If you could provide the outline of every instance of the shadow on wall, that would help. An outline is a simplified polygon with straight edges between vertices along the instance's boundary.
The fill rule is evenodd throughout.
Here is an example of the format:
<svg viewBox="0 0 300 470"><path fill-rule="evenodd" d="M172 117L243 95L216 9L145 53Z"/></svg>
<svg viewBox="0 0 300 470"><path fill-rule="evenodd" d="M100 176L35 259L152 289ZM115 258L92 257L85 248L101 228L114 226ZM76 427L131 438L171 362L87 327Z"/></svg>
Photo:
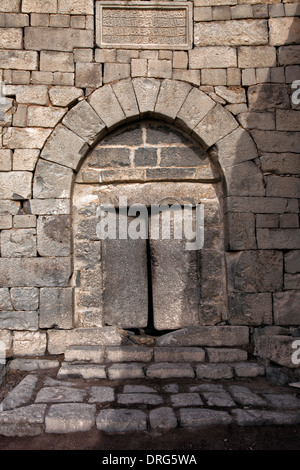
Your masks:
<svg viewBox="0 0 300 470"><path fill-rule="evenodd" d="M238 64L242 71L242 82L246 90L245 105L236 105L237 119L246 132L239 128L225 138L212 150L217 153L226 177L227 194L225 211L227 215L227 252L226 256L228 281L229 323L233 325L267 326L274 325L285 327L280 334L289 334L289 327L299 327L299 268L295 262L300 250L298 199L300 195L299 175L300 171L300 118L299 94L295 81L300 80L299 53L299 22L299 17L274 17L269 20L269 46L239 46L238 51ZM295 4L296 14L300 13L300 6ZM237 88L233 94L243 92ZM232 154L235 159L232 166ZM274 335L278 329L274 328Z"/></svg>

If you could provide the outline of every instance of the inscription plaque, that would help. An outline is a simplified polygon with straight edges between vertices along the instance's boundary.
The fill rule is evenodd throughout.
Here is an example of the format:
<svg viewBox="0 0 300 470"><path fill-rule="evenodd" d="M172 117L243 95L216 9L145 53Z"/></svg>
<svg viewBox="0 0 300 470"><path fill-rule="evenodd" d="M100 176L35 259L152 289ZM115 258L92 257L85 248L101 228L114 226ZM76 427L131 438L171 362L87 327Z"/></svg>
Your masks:
<svg viewBox="0 0 300 470"><path fill-rule="evenodd" d="M109 2L96 2L96 41L98 46L104 48L145 49L169 49L186 50L192 48L192 2L141 2Z"/></svg>

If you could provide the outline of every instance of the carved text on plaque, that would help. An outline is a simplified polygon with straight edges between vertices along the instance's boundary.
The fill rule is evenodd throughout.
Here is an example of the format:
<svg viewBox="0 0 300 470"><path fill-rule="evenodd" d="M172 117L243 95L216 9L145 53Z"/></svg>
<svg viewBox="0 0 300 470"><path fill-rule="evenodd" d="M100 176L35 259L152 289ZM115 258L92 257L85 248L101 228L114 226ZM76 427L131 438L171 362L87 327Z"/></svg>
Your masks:
<svg viewBox="0 0 300 470"><path fill-rule="evenodd" d="M190 49L192 45L192 2L163 2L152 4L148 2L96 2L97 14L96 39L98 47L133 49Z"/></svg>

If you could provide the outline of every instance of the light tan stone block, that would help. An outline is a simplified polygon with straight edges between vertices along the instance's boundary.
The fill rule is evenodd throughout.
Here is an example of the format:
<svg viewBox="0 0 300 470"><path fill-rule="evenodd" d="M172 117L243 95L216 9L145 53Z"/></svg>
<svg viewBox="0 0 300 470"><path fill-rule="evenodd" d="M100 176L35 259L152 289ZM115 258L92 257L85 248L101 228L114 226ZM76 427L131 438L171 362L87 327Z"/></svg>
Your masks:
<svg viewBox="0 0 300 470"><path fill-rule="evenodd" d="M192 88L189 94L185 100L177 116L177 118L185 124L189 129L193 129L204 117L215 105L215 102L204 93L200 90L196 88Z"/></svg>
<svg viewBox="0 0 300 470"><path fill-rule="evenodd" d="M155 110L154 109L160 87L160 81L155 79L145 78L136 78L132 81L134 88L139 108L141 113L151 112Z"/></svg>
<svg viewBox="0 0 300 470"><path fill-rule="evenodd" d="M62 107L68 106L74 102L79 98L83 96L83 92L80 88L64 86L55 86L49 89L49 95L51 102L53 106L64 106Z"/></svg>
<svg viewBox="0 0 300 470"><path fill-rule="evenodd" d="M228 134L238 127L238 124L234 117L220 105L217 104L202 120L194 130L194 131L200 138L203 142L206 147L209 147Z"/></svg>
<svg viewBox="0 0 300 470"><path fill-rule="evenodd" d="M55 126L62 118L67 111L67 108L59 108L39 106L29 106L27 116L27 125L30 127L41 127L50 128Z"/></svg>
<svg viewBox="0 0 300 470"><path fill-rule="evenodd" d="M73 54L71 53L63 52L41 51L40 58L40 71L47 71L54 72L58 71L65 72L73 72L74 70Z"/></svg>
<svg viewBox="0 0 300 470"><path fill-rule="evenodd" d="M3 142L6 147L13 149L20 149L24 148L33 149L41 149L45 141L50 134L52 129L38 128L9 128L3 138Z"/></svg>
<svg viewBox="0 0 300 470"><path fill-rule="evenodd" d="M5 49L22 49L22 29L18 28L1 28L0 31L0 48Z"/></svg>
<svg viewBox="0 0 300 470"><path fill-rule="evenodd" d="M196 46L222 46L259 45L268 43L268 29L266 20L234 20L217 22L219 21L196 23L194 29L194 42Z"/></svg>
<svg viewBox="0 0 300 470"><path fill-rule="evenodd" d="M282 17L280 18L272 18L269 20L270 40L270 44L274 46L280 46L286 44L291 44L299 42L300 26L300 17Z"/></svg>
<svg viewBox="0 0 300 470"><path fill-rule="evenodd" d="M61 13L65 14L82 15L93 15L94 13L94 9L93 0L58 0L58 12Z"/></svg>
<svg viewBox="0 0 300 470"><path fill-rule="evenodd" d="M198 47L190 51L189 52L189 65L191 69L214 68L220 68L237 67L236 51L234 48L225 46L218 46L214 47Z"/></svg>
<svg viewBox="0 0 300 470"><path fill-rule="evenodd" d="M255 67L253 68L266 67L272 67L276 66L276 51L275 47L269 46L251 46L249 47L243 46L238 48L238 64L240 68L250 68Z"/></svg>
<svg viewBox="0 0 300 470"><path fill-rule="evenodd" d="M95 91L89 98L89 102L106 125L109 128L121 122L125 119L125 115L110 85L107 85Z"/></svg>
<svg viewBox="0 0 300 470"><path fill-rule="evenodd" d="M182 82L170 80L165 80L161 85L155 108L155 112L159 114L169 118L172 120L176 119L177 114L184 102L187 96L191 89L191 87L189 84Z"/></svg>
<svg viewBox="0 0 300 470"><path fill-rule="evenodd" d="M0 50L0 68L4 69L23 70L37 70L38 66L38 56L37 52L33 51L11 50Z"/></svg>

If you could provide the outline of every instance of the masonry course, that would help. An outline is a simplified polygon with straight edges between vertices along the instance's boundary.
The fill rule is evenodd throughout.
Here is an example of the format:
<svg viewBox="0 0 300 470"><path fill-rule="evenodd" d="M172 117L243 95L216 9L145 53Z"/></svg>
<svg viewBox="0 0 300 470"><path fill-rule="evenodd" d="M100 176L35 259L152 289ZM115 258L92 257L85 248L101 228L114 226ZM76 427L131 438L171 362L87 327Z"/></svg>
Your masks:
<svg viewBox="0 0 300 470"><path fill-rule="evenodd" d="M148 287L154 288L154 324L161 329L178 330L158 338L152 351L140 349L140 356L150 366L145 371L131 350L106 350L113 360L123 355L123 363L110 369L111 378L128 374L160 378L171 373L201 378L215 372L219 377L245 375L245 366L232 367L228 360L246 364L246 347L267 361L293 369L291 343L297 337L299 324L299 137L299 106L292 101L292 84L299 75L297 35L299 20L294 3L253 2L230 0L197 0L186 3L193 12L193 21L187 49L139 47L99 46L93 41L97 28L93 0L2 1L0 8L0 77L3 84L0 108L1 141L0 164L0 331L8 355L38 357L48 354L64 354L68 345L97 346L101 356L101 348L119 346L133 339L121 328L144 328L148 320ZM116 257L109 256L110 266L106 271L105 251L95 233L97 204L105 197L115 205L121 187L135 203L141 197L147 204L170 197L169 191L175 191L180 203L205 201L207 213L219 214L206 227L204 252L183 262L178 246L163 275L160 294L155 276L150 280L146 268L142 307L138 313L130 306L134 296L128 295L128 323L120 310L113 318L107 313L110 299L108 276L115 290L121 284L114 275L124 251L121 247ZM166 249L159 245L140 249L145 269L147 250L160 266ZM183 422L204 422L207 414L184 412ZM36 405L36 421L30 432L37 432L44 408L40 405ZM266 327L284 327L286 335L274 334L271 343ZM180 302L174 307L165 290L172 285ZM47 429L59 421L60 408L54 408ZM236 413L239 422L249 422L259 416ZM215 422L230 421L234 416L214 414ZM82 412L89 427L91 408L82 407ZM130 266L129 260L141 265L131 251L123 266ZM197 264L198 285L188 271ZM129 280L134 289L143 277L139 274ZM260 375L261 366L249 366L249 373ZM173 415L166 406L166 419L173 424ZM106 375L103 366L97 365L95 374ZM144 429L146 416L138 415L138 421ZM82 373L88 377L96 367L90 369ZM207 359L214 362L214 368L207 367ZM278 415L270 415L267 419L275 422ZM149 364L154 357L160 358L159 363ZM197 368L189 366L192 359L198 363ZM151 419L161 425L155 413Z"/></svg>

